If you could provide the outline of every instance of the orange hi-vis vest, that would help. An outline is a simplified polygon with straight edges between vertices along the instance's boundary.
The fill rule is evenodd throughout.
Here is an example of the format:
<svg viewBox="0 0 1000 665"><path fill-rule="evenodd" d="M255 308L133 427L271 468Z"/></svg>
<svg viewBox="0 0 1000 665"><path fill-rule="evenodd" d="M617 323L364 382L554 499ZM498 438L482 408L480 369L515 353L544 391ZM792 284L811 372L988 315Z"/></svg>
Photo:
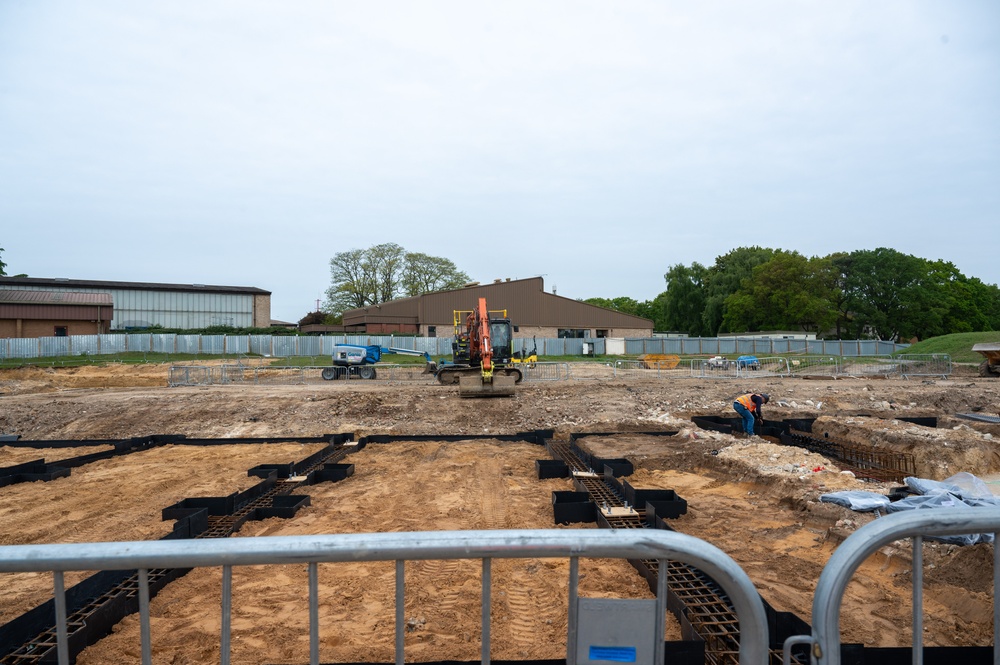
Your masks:
<svg viewBox="0 0 1000 665"><path fill-rule="evenodd" d="M749 394L745 394L737 398L736 401L745 406L748 410L752 412L756 411L756 404L751 398L753 394L751 393Z"/></svg>

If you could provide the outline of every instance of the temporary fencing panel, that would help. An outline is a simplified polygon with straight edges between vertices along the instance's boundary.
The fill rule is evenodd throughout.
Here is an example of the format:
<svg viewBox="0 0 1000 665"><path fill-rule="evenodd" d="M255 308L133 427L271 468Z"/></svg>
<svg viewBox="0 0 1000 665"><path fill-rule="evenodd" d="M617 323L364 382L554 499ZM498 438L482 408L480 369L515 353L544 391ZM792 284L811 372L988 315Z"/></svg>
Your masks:
<svg viewBox="0 0 1000 665"><path fill-rule="evenodd" d="M417 560L479 560L482 568L467 581L478 578L480 585L480 649L482 665L490 664L492 611L492 563L494 559L568 559L567 602L567 665L588 662L586 653L577 652L581 643L586 648L588 635L580 633L579 558L655 559L661 572L673 561L687 564L703 572L722 588L740 622L739 662L744 665L765 665L768 660L768 625L763 602L747 575L730 557L715 546L688 535L661 529L621 530L546 529L530 531L513 530L354 534L252 538L165 540L140 542L15 545L0 547L0 572L53 572L58 664L66 665L70 662L64 572L95 569L136 570L139 612L140 657L143 665L152 664L149 570L167 568L222 567L220 662L231 662L232 571L234 566L277 564L307 565L309 587L303 591L303 615L308 616L309 663L320 664L320 593L337 593L319 585L318 564L370 561L395 562L395 663L405 663L406 605L406 562ZM651 662L664 663L664 632L668 593L667 574L657 577L655 603L649 606L651 630ZM559 568L540 567L548 575Z"/></svg>
<svg viewBox="0 0 1000 665"><path fill-rule="evenodd" d="M952 371L951 357L946 354L930 354L926 355L914 354L900 354L898 358L900 371L903 377L916 376L938 376L945 377L950 375Z"/></svg>
<svg viewBox="0 0 1000 665"><path fill-rule="evenodd" d="M92 356L97 355L101 352L100 345L100 335L80 335L71 337L69 339L71 343L70 350L70 354L75 356L84 355Z"/></svg>
<svg viewBox="0 0 1000 665"><path fill-rule="evenodd" d="M0 349L0 356L10 358L79 354L86 353L90 355L135 352L206 354L251 354L279 357L329 355L337 344L372 345L410 349L438 356L450 355L452 351L452 337L338 336L208 336L138 333L97 335L97 348L87 339L95 336L75 336L64 338L68 342L50 342L53 338L32 338ZM624 340L626 355L638 355L652 353L682 355L774 355L778 353L805 353L811 355L860 356L875 356L895 353L909 345L873 340L828 341L736 338L628 338ZM582 355L584 341L593 344L594 353L606 354L605 339L551 338L515 338L513 350L529 350L537 345L539 355ZM221 347L214 340L221 337L224 341ZM57 344L68 344L65 348Z"/></svg>
<svg viewBox="0 0 1000 665"><path fill-rule="evenodd" d="M172 334L154 334L152 337L152 351L156 353L162 353L171 354L176 352L176 335Z"/></svg>
<svg viewBox="0 0 1000 665"><path fill-rule="evenodd" d="M221 355L225 353L225 336L221 335L207 335L201 337L200 352L201 354Z"/></svg>
<svg viewBox="0 0 1000 665"><path fill-rule="evenodd" d="M8 357L15 358L35 358L39 357L39 340L36 338L31 338L27 339L9 339Z"/></svg>
<svg viewBox="0 0 1000 665"><path fill-rule="evenodd" d="M153 351L152 345L153 345L152 335L150 334L140 333L142 334L126 334L128 352L142 352L144 353Z"/></svg>
<svg viewBox="0 0 1000 665"><path fill-rule="evenodd" d="M315 356L324 355L322 349L322 338L316 337L298 337L298 355L305 356Z"/></svg>
<svg viewBox="0 0 1000 665"><path fill-rule="evenodd" d="M249 353L250 347L250 341L249 336L244 335L240 336L225 336L225 353L232 355L245 354Z"/></svg>
<svg viewBox="0 0 1000 665"><path fill-rule="evenodd" d="M298 337L294 336L272 336L271 355L283 358L291 357L299 355L297 345Z"/></svg>
<svg viewBox="0 0 1000 665"><path fill-rule="evenodd" d="M177 335L175 338L175 353L195 355L200 353L201 335Z"/></svg>
<svg viewBox="0 0 1000 665"><path fill-rule="evenodd" d="M116 354L121 354L128 351L128 336L124 334L108 334L99 336L100 344L100 353L105 355Z"/></svg>
<svg viewBox="0 0 1000 665"><path fill-rule="evenodd" d="M927 537L986 533L993 535L993 663L1000 663L1000 603L996 602L1000 595L1000 549L996 546L1000 535L1000 508L979 507L975 508L940 508L900 512L886 515L861 527L847 538L831 556L823 570L815 590L812 613L813 635L791 636L785 642L784 663L790 664L792 645L810 644L813 664L818 665L841 665L840 616L844 593L854 574L867 558L884 546L904 538L910 538L912 546L912 634L913 663L923 663L923 539Z"/></svg>
<svg viewBox="0 0 1000 665"><path fill-rule="evenodd" d="M70 355L70 337L52 337L50 338L39 338L39 353L41 357L53 357Z"/></svg>
<svg viewBox="0 0 1000 665"><path fill-rule="evenodd" d="M272 354L271 343L272 337L269 335L250 335L250 353L263 356L271 356Z"/></svg>
<svg viewBox="0 0 1000 665"><path fill-rule="evenodd" d="M840 374L848 376L874 376L889 377L899 373L900 361L890 356L844 356L840 362Z"/></svg>
<svg viewBox="0 0 1000 665"><path fill-rule="evenodd" d="M793 357L787 359L789 372L790 376L836 376L841 373L839 358L831 356L812 356L806 355Z"/></svg>
<svg viewBox="0 0 1000 665"><path fill-rule="evenodd" d="M542 362L528 363L519 365L523 376L523 381L551 381L568 380L570 377L570 368L568 363Z"/></svg>
<svg viewBox="0 0 1000 665"><path fill-rule="evenodd" d="M690 376L698 378L712 378L717 379L732 378L736 378L738 374L735 360L727 359L712 359L703 360L691 359L681 364L686 365L690 368Z"/></svg>
<svg viewBox="0 0 1000 665"><path fill-rule="evenodd" d="M210 385L215 383L212 374L212 368L200 366L171 366L168 371L168 387L187 386Z"/></svg>

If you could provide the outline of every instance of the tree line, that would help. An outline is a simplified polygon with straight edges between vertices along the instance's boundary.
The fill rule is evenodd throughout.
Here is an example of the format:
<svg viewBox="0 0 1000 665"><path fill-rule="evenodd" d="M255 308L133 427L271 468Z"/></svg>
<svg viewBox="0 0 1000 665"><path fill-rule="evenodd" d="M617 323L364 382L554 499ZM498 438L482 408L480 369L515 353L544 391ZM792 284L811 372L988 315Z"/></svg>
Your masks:
<svg viewBox="0 0 1000 665"><path fill-rule="evenodd" d="M585 301L654 320L655 330L682 332L694 336L773 330L812 332L822 337L894 340L924 339L942 334L1000 330L1000 287L963 274L949 261L923 259L888 248L834 253L824 257L805 257L797 252L753 246L738 248L716 258L713 266L675 264L664 274L668 288L651 301L637 302L629 298L604 299L594 298Z"/></svg>
<svg viewBox="0 0 1000 665"><path fill-rule="evenodd" d="M584 299L587 303L653 320L655 330L680 332L695 336L775 330L808 332L829 338L900 340L921 339L951 333L1000 330L1000 287L963 274L949 261L924 259L888 248L833 253L823 257L806 257L798 252L754 246L737 248L716 258L711 267L696 263L671 265L665 274L666 289L652 300L638 301L628 296ZM471 280L448 259L408 251L393 242L337 253L330 262L331 282L323 312L329 322L339 322L343 311L430 292L460 288Z"/></svg>

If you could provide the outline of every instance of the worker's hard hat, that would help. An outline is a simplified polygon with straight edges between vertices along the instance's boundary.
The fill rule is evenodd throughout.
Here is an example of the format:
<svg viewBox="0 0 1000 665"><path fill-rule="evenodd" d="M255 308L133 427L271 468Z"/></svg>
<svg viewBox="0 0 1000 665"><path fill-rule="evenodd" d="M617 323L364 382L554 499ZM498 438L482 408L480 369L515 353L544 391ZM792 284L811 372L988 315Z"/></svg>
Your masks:
<svg viewBox="0 0 1000 665"><path fill-rule="evenodd" d="M761 396L764 402L767 403L769 402L769 395L766 393L761 393Z"/></svg>

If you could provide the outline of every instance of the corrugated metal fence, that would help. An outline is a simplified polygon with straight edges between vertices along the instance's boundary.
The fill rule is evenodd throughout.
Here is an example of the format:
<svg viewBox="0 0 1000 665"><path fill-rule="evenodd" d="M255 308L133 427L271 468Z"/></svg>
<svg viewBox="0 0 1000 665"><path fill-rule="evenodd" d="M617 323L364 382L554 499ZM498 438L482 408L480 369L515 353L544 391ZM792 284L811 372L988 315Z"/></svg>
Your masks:
<svg viewBox="0 0 1000 665"><path fill-rule="evenodd" d="M199 355L240 355L253 354L270 357L315 356L332 354L335 344L376 345L408 349L436 356L451 354L451 337L346 336L189 335L137 333L15 339L0 339L0 359L111 355L127 353L153 353ZM625 340L625 354L727 355L740 354L767 356L791 353L822 356L877 356L895 353L909 345L874 340L808 340L721 338L651 338ZM585 343L592 354L605 355L606 339L519 338L514 340L515 351L536 352L545 356L583 356Z"/></svg>

